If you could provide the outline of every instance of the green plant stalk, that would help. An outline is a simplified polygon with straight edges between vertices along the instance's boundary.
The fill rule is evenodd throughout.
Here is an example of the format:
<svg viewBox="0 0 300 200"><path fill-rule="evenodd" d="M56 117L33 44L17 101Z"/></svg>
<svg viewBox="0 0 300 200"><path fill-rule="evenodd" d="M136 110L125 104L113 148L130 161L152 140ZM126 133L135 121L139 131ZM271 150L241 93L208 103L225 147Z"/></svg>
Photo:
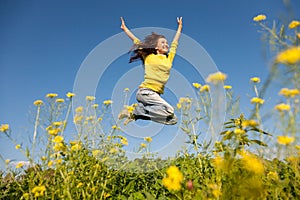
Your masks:
<svg viewBox="0 0 300 200"><path fill-rule="evenodd" d="M63 122L63 128L61 132L61 135L64 136L64 131L67 125L67 120L68 122L70 112L71 112L72 105L72 101L71 98L68 106L68 108L65 119Z"/></svg>
<svg viewBox="0 0 300 200"><path fill-rule="evenodd" d="M39 104L37 108L37 112L34 128L33 138L32 149L32 157L34 158L35 145L36 143L37 130L39 122L39 118L41 106Z"/></svg>

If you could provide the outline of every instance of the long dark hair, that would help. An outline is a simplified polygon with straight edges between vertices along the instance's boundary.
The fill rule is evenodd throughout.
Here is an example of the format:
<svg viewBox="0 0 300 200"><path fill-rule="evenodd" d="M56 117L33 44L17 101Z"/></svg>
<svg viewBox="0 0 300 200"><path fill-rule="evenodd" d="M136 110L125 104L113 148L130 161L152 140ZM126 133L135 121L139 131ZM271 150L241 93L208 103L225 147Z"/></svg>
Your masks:
<svg viewBox="0 0 300 200"><path fill-rule="evenodd" d="M138 44L135 44L130 51L132 54L130 58L129 63L139 60L141 60L144 64L144 59L150 54L157 54L157 50L156 48L158 40L158 39L163 38L165 38L165 36L152 32L152 34L145 37L144 41L142 41Z"/></svg>

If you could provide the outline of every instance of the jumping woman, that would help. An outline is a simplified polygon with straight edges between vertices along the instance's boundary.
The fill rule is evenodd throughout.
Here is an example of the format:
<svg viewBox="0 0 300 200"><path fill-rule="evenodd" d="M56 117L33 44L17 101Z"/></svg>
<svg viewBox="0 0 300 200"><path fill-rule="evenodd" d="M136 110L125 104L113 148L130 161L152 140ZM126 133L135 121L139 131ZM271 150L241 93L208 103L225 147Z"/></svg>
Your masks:
<svg viewBox="0 0 300 200"><path fill-rule="evenodd" d="M144 81L140 84L136 96L138 103L133 112L129 113L127 109L123 109L117 118L122 119L126 118L123 125L126 125L130 122L138 119L149 120L164 124L172 125L177 123L177 118L174 112L174 108L161 97L164 92L164 88L169 78L172 65L176 52L182 28L182 17L177 18L178 27L170 48L166 39L163 35L161 35L154 33L145 37L144 41L140 41L127 27L123 18L121 16L121 28L133 42L132 55L129 62L140 60L143 62L144 68Z"/></svg>

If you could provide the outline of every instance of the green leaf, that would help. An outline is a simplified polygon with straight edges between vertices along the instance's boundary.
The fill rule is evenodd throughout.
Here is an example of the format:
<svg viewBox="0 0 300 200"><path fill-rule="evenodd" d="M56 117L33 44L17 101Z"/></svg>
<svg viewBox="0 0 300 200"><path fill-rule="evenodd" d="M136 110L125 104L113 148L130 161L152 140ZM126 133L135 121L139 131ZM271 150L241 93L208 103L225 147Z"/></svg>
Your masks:
<svg viewBox="0 0 300 200"><path fill-rule="evenodd" d="M147 200L155 200L155 199L150 193L146 192L144 192L145 195Z"/></svg>
<svg viewBox="0 0 300 200"><path fill-rule="evenodd" d="M255 127L253 127L247 131L255 131L259 133L262 133L266 135L272 136L273 135L262 130Z"/></svg>
<svg viewBox="0 0 300 200"><path fill-rule="evenodd" d="M258 144L258 145L267 147L267 144L259 140L251 140L251 142Z"/></svg>

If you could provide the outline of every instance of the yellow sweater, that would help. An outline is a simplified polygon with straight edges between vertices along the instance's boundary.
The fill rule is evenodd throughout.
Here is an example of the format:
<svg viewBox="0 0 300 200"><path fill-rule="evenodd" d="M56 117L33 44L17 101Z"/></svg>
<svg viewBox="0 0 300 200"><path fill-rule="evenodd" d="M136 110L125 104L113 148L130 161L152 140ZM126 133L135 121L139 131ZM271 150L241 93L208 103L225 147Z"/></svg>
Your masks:
<svg viewBox="0 0 300 200"><path fill-rule="evenodd" d="M170 75L170 71L172 67L172 62L173 62L178 44L177 42L172 42L168 56L159 54L151 54L144 58L144 65L145 69L144 76L144 80L139 87L144 88L148 88L160 94L164 94L164 87L168 80ZM133 42L135 43L139 43L141 41L137 40Z"/></svg>

